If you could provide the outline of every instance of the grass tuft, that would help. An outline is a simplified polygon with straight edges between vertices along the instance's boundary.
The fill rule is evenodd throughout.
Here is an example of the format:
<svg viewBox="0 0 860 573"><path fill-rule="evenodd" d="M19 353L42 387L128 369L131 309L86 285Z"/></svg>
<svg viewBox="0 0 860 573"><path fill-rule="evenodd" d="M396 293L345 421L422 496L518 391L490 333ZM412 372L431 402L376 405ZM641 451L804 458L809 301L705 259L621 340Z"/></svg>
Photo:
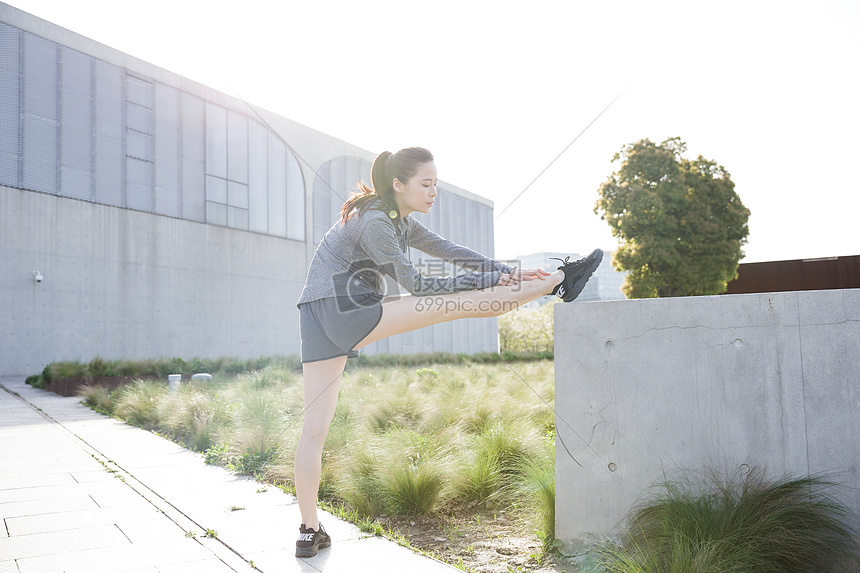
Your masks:
<svg viewBox="0 0 860 573"><path fill-rule="evenodd" d="M658 571L672 573L685 571L710 572L805 573L811 571L856 571L860 563L860 546L854 533L845 525L851 512L835 496L835 483L818 476L767 481L764 470L754 469L746 475L735 474L724 478L710 471L694 480L688 479L663 484L663 493L637 508L631 516L628 536L622 546L608 549L604 556L604 568L613 573L628 573Z"/></svg>
<svg viewBox="0 0 860 573"><path fill-rule="evenodd" d="M83 397L83 404L101 413L112 413L112 401L111 392L107 387L95 385L84 385L79 388L78 396Z"/></svg>
<svg viewBox="0 0 860 573"><path fill-rule="evenodd" d="M135 425L150 429L154 429L159 426L160 418L158 414L158 402L169 392L164 384L150 382L138 380L119 389L112 400L113 406L113 414Z"/></svg>

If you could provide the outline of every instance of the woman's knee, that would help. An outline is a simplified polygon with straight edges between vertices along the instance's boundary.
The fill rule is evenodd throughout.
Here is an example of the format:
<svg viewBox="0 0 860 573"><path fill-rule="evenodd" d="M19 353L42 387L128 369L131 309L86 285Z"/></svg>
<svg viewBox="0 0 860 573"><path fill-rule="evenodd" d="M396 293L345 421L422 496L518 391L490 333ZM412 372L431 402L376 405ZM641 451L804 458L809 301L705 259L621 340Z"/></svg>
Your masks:
<svg viewBox="0 0 860 573"><path fill-rule="evenodd" d="M306 442L310 445L317 445L321 446L325 440L331 425L331 418L325 419L320 419L314 418L312 419L306 419L302 429L301 440Z"/></svg>

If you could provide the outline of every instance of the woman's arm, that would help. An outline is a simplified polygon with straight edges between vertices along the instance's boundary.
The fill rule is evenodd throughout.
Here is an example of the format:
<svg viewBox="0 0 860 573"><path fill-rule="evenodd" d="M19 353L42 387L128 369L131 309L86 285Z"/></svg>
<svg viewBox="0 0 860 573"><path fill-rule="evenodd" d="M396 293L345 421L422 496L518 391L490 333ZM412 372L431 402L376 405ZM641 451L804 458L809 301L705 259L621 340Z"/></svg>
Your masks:
<svg viewBox="0 0 860 573"><path fill-rule="evenodd" d="M442 237L429 229L417 220L408 217L408 245L430 255L460 267L480 272L499 271L506 274L510 274L514 267L491 259L467 247L460 245Z"/></svg>
<svg viewBox="0 0 860 573"><path fill-rule="evenodd" d="M487 288L498 285L503 272L510 272L511 268L505 265L497 268L495 262L478 255L482 259L493 264L483 263L486 272L467 273L453 277L426 277L420 274L399 246L393 223L383 218L374 217L368 221L360 237L360 248L373 262L378 270L389 275L411 294L421 296L445 294L466 290ZM461 246L460 254L467 257L469 253L478 254Z"/></svg>

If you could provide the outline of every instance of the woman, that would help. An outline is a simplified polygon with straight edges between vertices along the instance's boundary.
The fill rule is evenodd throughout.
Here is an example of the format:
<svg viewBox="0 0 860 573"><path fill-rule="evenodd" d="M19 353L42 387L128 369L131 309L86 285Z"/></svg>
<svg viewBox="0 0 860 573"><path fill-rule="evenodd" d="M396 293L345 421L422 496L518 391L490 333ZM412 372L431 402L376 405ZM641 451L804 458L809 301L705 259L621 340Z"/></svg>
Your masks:
<svg viewBox="0 0 860 573"><path fill-rule="evenodd" d="M458 318L497 316L544 295L556 294L566 301L574 300L598 266L604 254L598 249L581 261L565 262L553 274L540 269L518 269L495 261L437 235L408 215L414 212L428 213L436 200L437 171L432 154L423 148L407 148L394 153L384 152L375 158L371 172L372 188L362 183L357 194L348 199L341 210L341 219L327 232L314 254L298 305L301 324L301 347L305 393L305 418L295 457L295 488L303 521L296 547L297 557L309 557L331 544L331 539L319 523L316 511L323 445L336 408L339 385L347 358L368 344L390 336ZM472 271L455 277L422 277L406 255L410 247ZM411 295L383 297L382 275L390 276Z"/></svg>

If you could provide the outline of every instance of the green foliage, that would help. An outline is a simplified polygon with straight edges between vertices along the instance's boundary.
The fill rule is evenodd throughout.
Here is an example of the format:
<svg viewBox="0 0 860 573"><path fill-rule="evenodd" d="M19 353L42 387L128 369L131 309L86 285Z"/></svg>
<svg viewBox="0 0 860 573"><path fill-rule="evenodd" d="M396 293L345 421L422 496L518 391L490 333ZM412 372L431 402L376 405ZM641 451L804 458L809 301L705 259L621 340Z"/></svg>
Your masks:
<svg viewBox="0 0 860 573"><path fill-rule="evenodd" d="M388 508L397 513L412 515L428 515L434 510L443 486L444 475L440 468L436 467L431 461L417 457L398 460L381 473L380 480L383 498Z"/></svg>
<svg viewBox="0 0 860 573"><path fill-rule="evenodd" d="M552 352L554 347L553 307L556 300L549 302L536 309L521 309L505 314L498 318L500 349L504 352Z"/></svg>
<svg viewBox="0 0 860 573"><path fill-rule="evenodd" d="M141 380L138 380L119 389L111 401L113 414L135 425L150 429L158 428L160 421L158 413L158 402L169 392L164 385Z"/></svg>
<svg viewBox="0 0 860 573"><path fill-rule="evenodd" d="M545 360L553 358L551 344L549 349L517 351L503 349L500 353L451 354L447 353L420 353L408 355L385 354L369 355L362 355L347 362L347 370L354 368L363 368L412 367L436 364L466 365L475 364L495 364L503 362L524 362Z"/></svg>
<svg viewBox="0 0 860 573"><path fill-rule="evenodd" d="M551 360L504 363L472 361L462 356L444 355L452 362L417 368L415 364L350 368L342 378L339 404L324 447L320 500L345 507L369 523L382 514L430 514L482 507L514 508L525 513L547 547L553 543L552 525L547 521L553 502L553 443L545 437L553 427L554 415L542 400L553 402L553 364ZM185 382L177 392L169 392L164 381L136 382L111 393L91 386L84 395L86 404L146 427L204 453L205 462L221 464L237 472L255 475L286 489L291 488L293 459L305 404L300 373L281 363L256 371L200 384ZM379 360L400 361L390 357Z"/></svg>
<svg viewBox="0 0 860 573"><path fill-rule="evenodd" d="M621 244L613 256L613 264L617 269L629 271L623 289L628 298L639 298L717 294L725 292L728 282L736 277L738 264L743 255L742 247L747 241L749 212L736 193L728 172L721 166L700 156L692 161L682 158L687 146L678 138L671 138L657 145L646 139L625 146L612 160L621 162L620 169L601 185L595 210L609 225Z"/></svg>
<svg viewBox="0 0 860 573"><path fill-rule="evenodd" d="M211 465L222 464L228 451L227 445L222 443L218 443L205 450L203 453L205 463Z"/></svg>
<svg viewBox="0 0 860 573"><path fill-rule="evenodd" d="M677 573L692 571L707 573L713 572L804 573L811 571L855 571L860 564L860 548L857 537L846 525L851 513L834 495L834 483L820 477L786 478L773 482L766 480L763 471L755 469L745 476L735 475L724 478L711 472L696 480L683 480L663 484L664 492L637 508L630 519L629 532L622 546L606 549L602 563L608 571L616 573L658 572Z"/></svg>
<svg viewBox="0 0 860 573"><path fill-rule="evenodd" d="M83 397L83 403L87 406L101 413L111 414L113 410L112 397L111 393L107 387L95 385L84 385L79 390L79 396Z"/></svg>
<svg viewBox="0 0 860 573"><path fill-rule="evenodd" d="M87 365L83 364L79 361L63 361L49 364L43 369L42 376L43 382L47 384L56 379L71 378L80 378L86 380L92 379L92 375L89 372Z"/></svg>
<svg viewBox="0 0 860 573"><path fill-rule="evenodd" d="M186 378L196 373L208 373L214 376L235 376L241 373L259 370L265 367L277 367L281 369L301 370L299 358L279 356L244 360L232 358L202 359L197 357L188 362L180 358L133 360L106 360L98 356L86 364L79 361L63 361L52 363L46 366L41 375L42 382L46 384L55 379L66 378L77 378L87 381L103 377L124 376L163 380L170 374L181 374Z"/></svg>
<svg viewBox="0 0 860 573"><path fill-rule="evenodd" d="M88 374L91 378L106 377L116 376L115 367L117 362L113 361L106 361L97 355L95 358L91 360L87 366Z"/></svg>
<svg viewBox="0 0 860 573"><path fill-rule="evenodd" d="M41 374L30 376L27 383L43 389L54 379L67 378L77 378L88 382L100 377L126 376L141 379L165 380L169 374L182 374L185 379L196 373L210 373L216 378L232 377L244 373L264 371L269 375L281 375L285 372L301 372L301 363L297 357L275 356L244 360L223 357L214 359L195 358L189 361L179 358L135 360L106 360L98 356L88 363L77 361L64 361L52 363L46 366ZM361 357L347 361L347 369L373 367L384 368L400 366L423 366L437 364L493 364L505 362L525 362L552 359L551 343L549 349L520 351L504 350L500 353L453 354L441 353L402 355L381 354ZM259 383L267 384L265 378ZM430 373L430 368L422 373Z"/></svg>
<svg viewBox="0 0 860 573"><path fill-rule="evenodd" d="M547 449L543 458L532 457L524 459L518 473L519 475L512 486L517 489L524 502L535 517L536 525L536 534L541 541L545 552L559 551L560 541L555 539L555 481L553 457L554 449Z"/></svg>
<svg viewBox="0 0 860 573"><path fill-rule="evenodd" d="M204 392L189 383L181 387L179 392L165 394L158 405L160 426L174 438L188 445L192 450L204 452L211 448L217 439L219 430L227 424L229 416L229 407L219 396Z"/></svg>

